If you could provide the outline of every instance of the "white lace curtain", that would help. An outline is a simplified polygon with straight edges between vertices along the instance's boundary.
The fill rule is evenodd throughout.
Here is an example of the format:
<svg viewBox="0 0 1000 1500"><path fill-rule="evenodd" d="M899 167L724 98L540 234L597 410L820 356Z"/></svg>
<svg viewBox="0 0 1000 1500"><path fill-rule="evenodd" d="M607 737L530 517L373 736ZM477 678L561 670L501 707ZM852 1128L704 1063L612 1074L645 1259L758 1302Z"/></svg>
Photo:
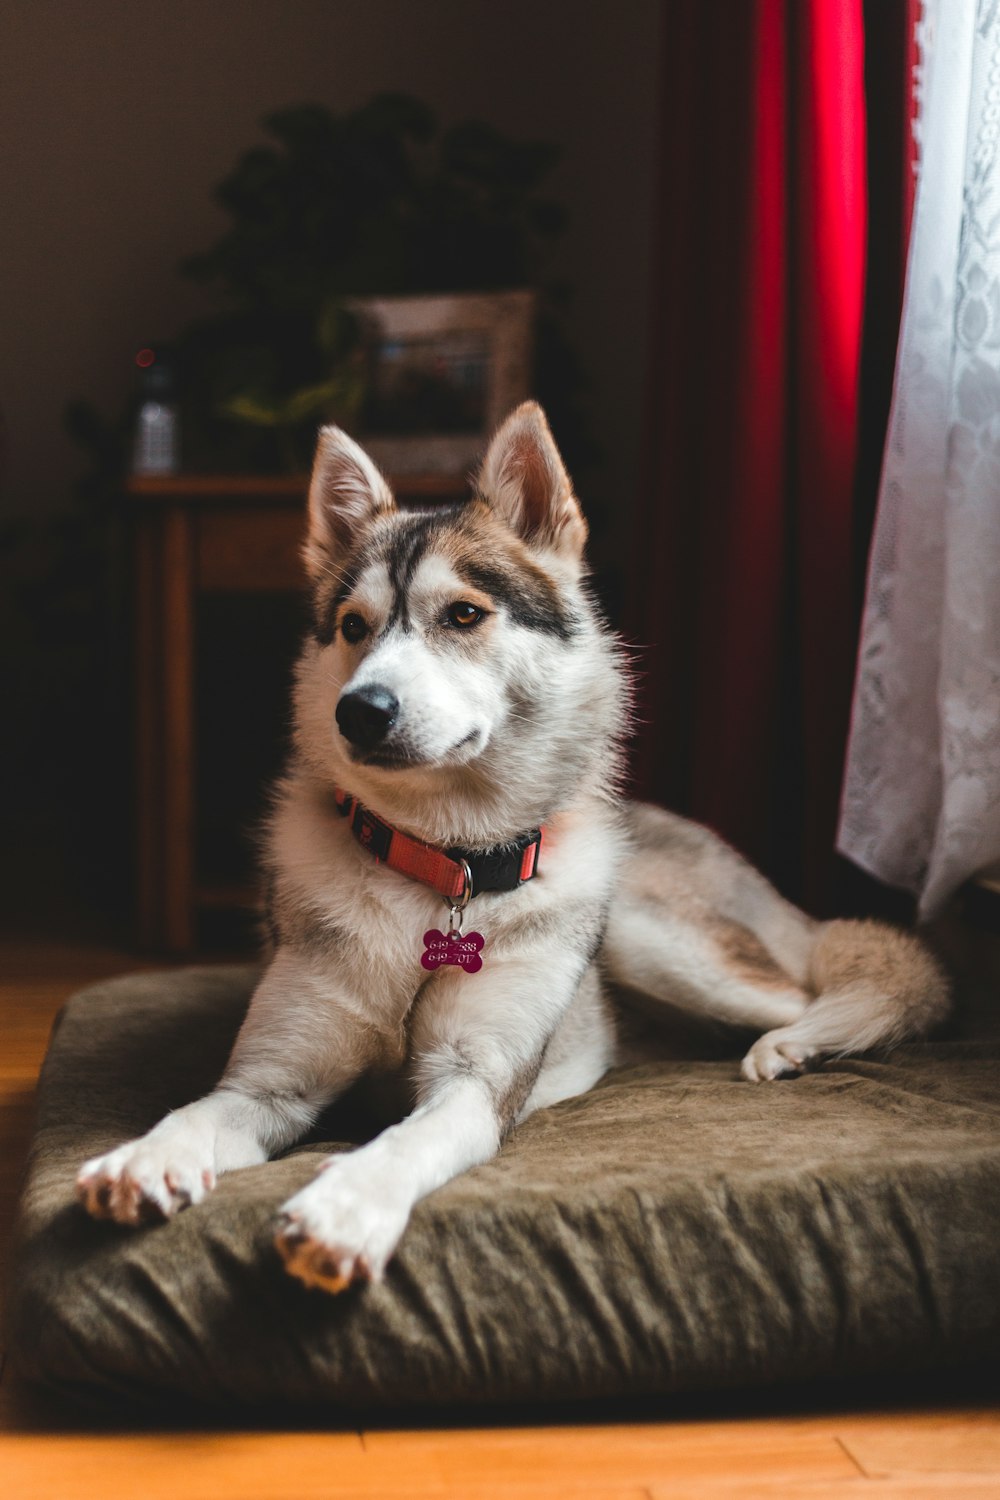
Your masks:
<svg viewBox="0 0 1000 1500"><path fill-rule="evenodd" d="M1000 159L1000 0L925 0L921 39L920 166L894 390L870 564L838 843L840 851L880 879L918 893L921 916L931 917L966 878L1000 859Z"/></svg>

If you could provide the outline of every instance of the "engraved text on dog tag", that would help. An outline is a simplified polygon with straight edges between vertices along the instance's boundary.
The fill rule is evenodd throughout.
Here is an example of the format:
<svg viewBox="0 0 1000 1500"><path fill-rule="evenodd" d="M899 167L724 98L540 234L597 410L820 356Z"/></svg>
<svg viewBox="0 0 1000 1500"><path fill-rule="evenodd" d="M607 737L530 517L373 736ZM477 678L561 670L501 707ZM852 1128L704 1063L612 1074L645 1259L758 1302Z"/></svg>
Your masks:
<svg viewBox="0 0 1000 1500"><path fill-rule="evenodd" d="M455 965L470 973L478 972L483 966L481 952L484 942L482 935L474 931L461 935L457 932L446 934L433 928L424 933L425 950L421 959L422 966L428 970L435 970L442 965Z"/></svg>

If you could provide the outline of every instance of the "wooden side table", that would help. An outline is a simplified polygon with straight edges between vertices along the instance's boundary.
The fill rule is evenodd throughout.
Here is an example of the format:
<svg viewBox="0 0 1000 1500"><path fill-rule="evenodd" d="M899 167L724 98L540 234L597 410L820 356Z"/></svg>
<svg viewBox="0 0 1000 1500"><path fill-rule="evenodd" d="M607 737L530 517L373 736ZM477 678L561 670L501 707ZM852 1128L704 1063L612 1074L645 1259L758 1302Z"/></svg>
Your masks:
<svg viewBox="0 0 1000 1500"><path fill-rule="evenodd" d="M199 882L196 866L196 736L194 687L197 656L196 603L199 593L298 592L305 584L300 559L307 477L173 475L131 478L127 486L135 521L136 680L136 839L138 935L142 946L181 954L194 948L198 907L239 906L246 893ZM391 481L402 504L460 499L468 490L461 477L419 474Z"/></svg>

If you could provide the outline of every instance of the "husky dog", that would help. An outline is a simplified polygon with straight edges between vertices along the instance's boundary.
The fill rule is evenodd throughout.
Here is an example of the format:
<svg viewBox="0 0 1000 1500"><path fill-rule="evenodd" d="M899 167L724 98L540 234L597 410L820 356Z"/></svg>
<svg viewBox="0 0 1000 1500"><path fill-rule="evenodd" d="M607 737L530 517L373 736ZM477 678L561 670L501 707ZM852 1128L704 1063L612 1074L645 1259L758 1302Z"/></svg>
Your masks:
<svg viewBox="0 0 1000 1500"><path fill-rule="evenodd" d="M462 1171L492 1158L517 1120L591 1087L616 1060L615 993L761 1033L741 1064L751 1083L796 1073L815 1060L919 1036L945 1014L948 987L917 939L873 923L815 922L784 901L762 877L709 831L652 807L623 805L615 789L629 694L620 649L599 620L587 591L583 552L587 527L540 407L521 405L494 435L470 502L442 509L403 512L370 458L337 427L322 430L310 491L306 554L315 620L296 671L294 759L276 794L266 842L274 948L218 1088L171 1114L146 1135L84 1165L78 1196L93 1215L135 1225L202 1200L220 1173L262 1162L303 1135L330 1101L363 1074L408 1072L413 1112L359 1149L326 1158L315 1178L280 1210L276 1242L288 1270L306 1284L336 1292L357 1279L380 1278L418 1200Z"/></svg>

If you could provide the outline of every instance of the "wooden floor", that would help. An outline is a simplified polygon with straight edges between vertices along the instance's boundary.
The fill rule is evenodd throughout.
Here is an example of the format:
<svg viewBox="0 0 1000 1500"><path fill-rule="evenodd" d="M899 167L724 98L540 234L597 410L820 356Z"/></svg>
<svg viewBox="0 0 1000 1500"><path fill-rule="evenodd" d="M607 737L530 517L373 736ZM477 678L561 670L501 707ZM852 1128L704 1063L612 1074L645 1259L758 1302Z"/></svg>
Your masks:
<svg viewBox="0 0 1000 1500"><path fill-rule="evenodd" d="M519 1415L504 1425L472 1425L455 1417L415 1428L386 1426L365 1431L137 1430L91 1425L22 1388L5 1371L0 1379L0 1494L25 1500L311 1500L315 1497L383 1497L387 1500L481 1500L506 1495L521 1500L770 1500L891 1500L937 1496L1000 1498L1000 1420L995 1394L978 1385L901 1387L898 1381L819 1398L809 1392L739 1398L590 1413L586 1422ZM53 1015L68 994L89 980L138 966L129 956L107 950L0 942L0 1217L4 1255L31 1118L33 1085Z"/></svg>

